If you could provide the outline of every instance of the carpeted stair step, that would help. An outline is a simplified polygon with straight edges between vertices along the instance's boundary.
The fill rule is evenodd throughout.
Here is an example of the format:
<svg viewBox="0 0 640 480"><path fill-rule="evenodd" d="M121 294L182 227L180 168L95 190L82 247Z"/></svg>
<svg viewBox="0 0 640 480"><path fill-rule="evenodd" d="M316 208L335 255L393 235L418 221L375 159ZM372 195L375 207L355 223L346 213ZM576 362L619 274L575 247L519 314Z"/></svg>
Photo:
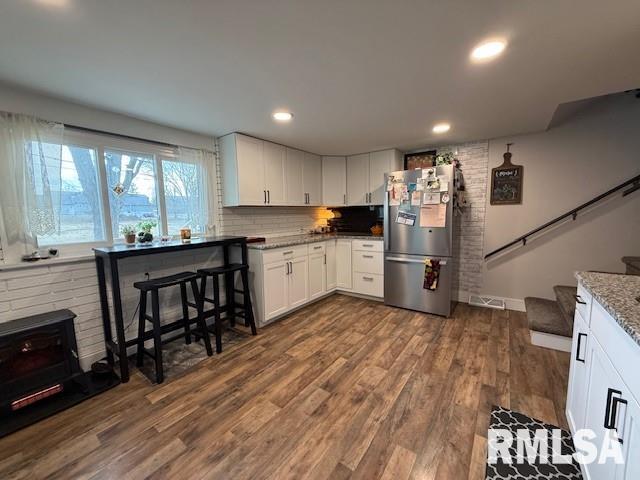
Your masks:
<svg viewBox="0 0 640 480"><path fill-rule="evenodd" d="M567 322L564 315L556 301L534 297L527 297L524 299L529 327L529 329L538 332L572 338L572 327Z"/></svg>
<svg viewBox="0 0 640 480"><path fill-rule="evenodd" d="M577 288L572 286L554 286L553 288L560 309L564 316L567 323L572 329L573 325L576 301L575 297L577 293Z"/></svg>

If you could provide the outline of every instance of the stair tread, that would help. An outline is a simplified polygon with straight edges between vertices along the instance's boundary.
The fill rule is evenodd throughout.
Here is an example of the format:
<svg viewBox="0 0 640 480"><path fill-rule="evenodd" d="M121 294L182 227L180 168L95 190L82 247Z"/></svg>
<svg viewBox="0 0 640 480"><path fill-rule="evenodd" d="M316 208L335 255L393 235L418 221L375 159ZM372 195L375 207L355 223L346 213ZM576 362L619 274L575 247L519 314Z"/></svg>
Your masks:
<svg viewBox="0 0 640 480"><path fill-rule="evenodd" d="M575 306L576 302L575 297L577 293L577 287L571 286L564 286L558 285L553 287L559 307L569 325L573 326L573 321L575 310Z"/></svg>
<svg viewBox="0 0 640 480"><path fill-rule="evenodd" d="M556 301L534 297L528 297L524 298L529 326L529 329L538 332L572 338L572 326L566 320L564 315Z"/></svg>

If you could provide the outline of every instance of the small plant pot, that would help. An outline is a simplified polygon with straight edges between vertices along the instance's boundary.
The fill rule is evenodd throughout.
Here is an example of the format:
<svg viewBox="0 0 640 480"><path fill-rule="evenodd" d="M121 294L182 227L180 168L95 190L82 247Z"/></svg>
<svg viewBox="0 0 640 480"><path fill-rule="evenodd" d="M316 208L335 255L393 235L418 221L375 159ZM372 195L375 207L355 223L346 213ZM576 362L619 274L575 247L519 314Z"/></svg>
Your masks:
<svg viewBox="0 0 640 480"><path fill-rule="evenodd" d="M124 236L126 244L135 244L136 240L136 236L135 233L133 234L129 234Z"/></svg>

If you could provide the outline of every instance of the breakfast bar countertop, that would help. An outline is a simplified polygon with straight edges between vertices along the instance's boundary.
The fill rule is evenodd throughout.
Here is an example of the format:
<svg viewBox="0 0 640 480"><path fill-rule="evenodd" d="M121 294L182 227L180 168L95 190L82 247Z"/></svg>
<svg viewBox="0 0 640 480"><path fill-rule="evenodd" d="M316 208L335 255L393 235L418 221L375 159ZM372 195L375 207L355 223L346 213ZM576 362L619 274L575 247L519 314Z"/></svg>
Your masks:
<svg viewBox="0 0 640 480"><path fill-rule="evenodd" d="M348 239L382 241L384 237L361 234L352 234L331 233L327 234L306 234L276 237L271 238L261 242L250 243L246 244L249 249L265 250L319 242L335 239Z"/></svg>
<svg viewBox="0 0 640 480"><path fill-rule="evenodd" d="M634 341L640 345L640 276L594 272L576 272L575 276L592 295L628 334Z"/></svg>

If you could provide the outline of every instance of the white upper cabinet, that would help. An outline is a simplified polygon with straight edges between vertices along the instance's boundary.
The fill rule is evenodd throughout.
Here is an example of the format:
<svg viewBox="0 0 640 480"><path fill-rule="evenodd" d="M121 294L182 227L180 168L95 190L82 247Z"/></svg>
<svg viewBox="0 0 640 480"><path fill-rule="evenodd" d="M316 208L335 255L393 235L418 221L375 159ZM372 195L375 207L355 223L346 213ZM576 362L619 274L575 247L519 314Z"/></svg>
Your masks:
<svg viewBox="0 0 640 480"><path fill-rule="evenodd" d="M355 155L347 157L347 205L382 205L384 201L385 186L384 185L384 174L402 169L402 156L400 152L396 150L387 150L363 154Z"/></svg>
<svg viewBox="0 0 640 480"><path fill-rule="evenodd" d="M322 158L322 194L323 204L329 206L345 206L347 201L346 194L347 190L346 169L346 157L342 156L326 156Z"/></svg>
<svg viewBox="0 0 640 480"><path fill-rule="evenodd" d="M384 150L370 153L369 172L369 204L378 205L382 205L384 202L385 187L384 182L384 175L392 171L402 170L402 155L396 150Z"/></svg>
<svg viewBox="0 0 640 480"><path fill-rule="evenodd" d="M402 169L402 155L396 150L387 150L345 157L335 156L323 157L237 133L233 133L219 138L224 206L271 206L275 205L304 206L380 205L384 203L384 173Z"/></svg>
<svg viewBox="0 0 640 480"><path fill-rule="evenodd" d="M263 155L263 142L258 139L241 135L228 135L220 139L221 161L223 184L223 202L225 206L244 205L266 205L266 196Z"/></svg>
<svg viewBox="0 0 640 480"><path fill-rule="evenodd" d="M303 172L303 185L306 198L305 205L311 205L318 206L323 204L322 193L322 161L320 156L306 152L304 153Z"/></svg>
<svg viewBox="0 0 640 480"><path fill-rule="evenodd" d="M304 205L306 198L303 183L303 174L304 152L290 148L286 148L285 178L286 180L286 197L288 205Z"/></svg>
<svg viewBox="0 0 640 480"><path fill-rule="evenodd" d="M347 205L368 205L369 180L369 154L367 153L347 157Z"/></svg>
<svg viewBox="0 0 640 480"><path fill-rule="evenodd" d="M285 169L286 151L284 146L267 142L263 142L263 153L265 184L265 189L267 193L267 205L286 205L285 180Z"/></svg>

